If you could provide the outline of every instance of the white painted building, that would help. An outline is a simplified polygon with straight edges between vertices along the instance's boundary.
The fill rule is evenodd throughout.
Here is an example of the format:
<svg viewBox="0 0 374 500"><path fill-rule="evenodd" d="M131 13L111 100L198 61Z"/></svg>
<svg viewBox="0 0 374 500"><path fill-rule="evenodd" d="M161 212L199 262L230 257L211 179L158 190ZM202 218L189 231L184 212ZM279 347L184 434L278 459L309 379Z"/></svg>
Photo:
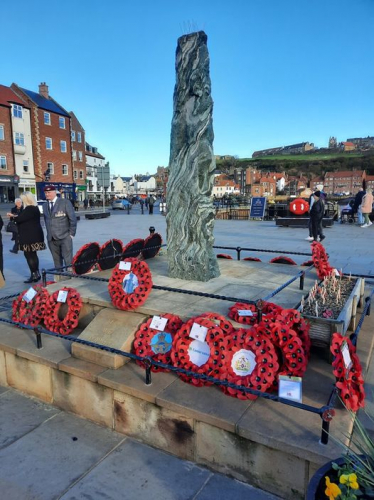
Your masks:
<svg viewBox="0 0 374 500"><path fill-rule="evenodd" d="M102 198L103 188L102 183L98 177L98 167L105 167L105 157L98 153L97 148L93 147L86 143L86 149L85 153L86 159L86 170L87 192L87 197L94 200Z"/></svg>
<svg viewBox="0 0 374 500"><path fill-rule="evenodd" d="M13 140L14 146L15 168L16 174L19 178L19 193L26 191L30 191L36 194L36 188L34 168L31 130L30 109L26 107L22 107L22 117L19 116L20 105L12 104L12 110L11 114L12 118ZM18 109L14 109L16 105Z"/></svg>

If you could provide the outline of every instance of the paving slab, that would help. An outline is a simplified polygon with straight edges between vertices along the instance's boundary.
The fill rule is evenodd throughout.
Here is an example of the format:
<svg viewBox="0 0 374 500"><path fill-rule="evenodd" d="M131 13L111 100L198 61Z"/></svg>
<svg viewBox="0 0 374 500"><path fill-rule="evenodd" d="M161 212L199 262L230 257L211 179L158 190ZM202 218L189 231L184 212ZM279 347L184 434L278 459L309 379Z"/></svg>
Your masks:
<svg viewBox="0 0 374 500"><path fill-rule="evenodd" d="M4 388L0 387L0 449L8 446L30 432L35 429L47 420L59 414L60 410L51 406L34 399L26 397L13 390L7 390Z"/></svg>
<svg viewBox="0 0 374 500"><path fill-rule="evenodd" d="M99 465L68 492L62 496L60 500L77 500L83 498L114 500L121 498L128 500L150 499L177 500L192 499L198 493L212 473L189 462L181 460L131 440L128 439L122 444L104 462ZM123 478L131 478L131 482L128 483L126 489L123 488Z"/></svg>
<svg viewBox="0 0 374 500"><path fill-rule="evenodd" d="M261 500L277 500L279 497L263 491L238 481L230 479L222 475L214 474L207 482L204 487L194 500L226 500L230 499Z"/></svg>
<svg viewBox="0 0 374 500"><path fill-rule="evenodd" d="M74 416L61 412L38 427L0 451L0 487L2 498L9 500L48 500L59 498L69 488L71 484L77 481L108 454L113 449L124 440L123 436L106 429L101 429L96 425Z"/></svg>

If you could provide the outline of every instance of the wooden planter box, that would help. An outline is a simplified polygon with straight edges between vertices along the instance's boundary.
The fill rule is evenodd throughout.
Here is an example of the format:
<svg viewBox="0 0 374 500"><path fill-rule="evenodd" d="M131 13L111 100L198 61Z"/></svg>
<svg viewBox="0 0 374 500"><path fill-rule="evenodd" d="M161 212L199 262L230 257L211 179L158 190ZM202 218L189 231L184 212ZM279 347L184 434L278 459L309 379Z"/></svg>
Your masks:
<svg viewBox="0 0 374 500"><path fill-rule="evenodd" d="M365 280L362 278L351 278L356 281L355 285L352 291L339 315L337 319L330 319L308 315L302 313L302 317L306 319L310 324L310 337L312 345L319 347L329 348L331 344L332 333L339 332L344 336L349 327L353 331L356 327L356 318L357 306L361 304L364 293ZM347 277L343 277L342 280L347 280ZM303 298L307 300L307 296Z"/></svg>

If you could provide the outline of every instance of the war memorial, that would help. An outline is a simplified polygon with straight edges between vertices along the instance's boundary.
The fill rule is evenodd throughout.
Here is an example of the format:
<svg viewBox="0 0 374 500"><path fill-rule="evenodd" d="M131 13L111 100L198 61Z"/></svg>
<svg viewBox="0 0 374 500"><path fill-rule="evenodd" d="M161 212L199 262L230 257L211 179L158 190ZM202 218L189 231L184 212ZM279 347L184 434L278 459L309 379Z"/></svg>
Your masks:
<svg viewBox="0 0 374 500"><path fill-rule="evenodd" d="M75 254L72 269L49 269L43 271L43 285L36 285L15 296L12 309L0 315L0 385L8 386L169 453L216 470L286 499L303 499L313 475L323 464L342 455L341 442L348 443L353 427L350 411L360 412L365 400L363 381L368 370L373 346L373 322L370 312L372 290L363 276L345 275L334 267L334 255L328 255L322 244L316 242L306 248L304 265L297 266L288 256L267 264L249 256L232 241L226 247L237 251L237 259L217 258L214 248L214 213L211 197L215 164L213 152L213 109L206 33L198 32L179 37L176 54L176 80L171 135L166 243L155 230L147 237L123 243L116 235L102 246L90 241Z"/></svg>

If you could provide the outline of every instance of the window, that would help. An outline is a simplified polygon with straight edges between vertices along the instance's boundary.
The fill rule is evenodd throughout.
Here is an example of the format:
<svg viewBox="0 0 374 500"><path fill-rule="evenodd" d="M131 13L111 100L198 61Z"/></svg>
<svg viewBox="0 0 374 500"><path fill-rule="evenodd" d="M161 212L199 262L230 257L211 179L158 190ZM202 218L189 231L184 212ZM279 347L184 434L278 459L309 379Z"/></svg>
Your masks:
<svg viewBox="0 0 374 500"><path fill-rule="evenodd" d="M48 150L52 150L52 139L48 137L45 138L46 149Z"/></svg>
<svg viewBox="0 0 374 500"><path fill-rule="evenodd" d="M77 158L77 155L75 150L72 150L72 155L74 162Z"/></svg>
<svg viewBox="0 0 374 500"><path fill-rule="evenodd" d="M68 175L68 165L64 164L62 166L62 175Z"/></svg>
<svg viewBox="0 0 374 500"><path fill-rule="evenodd" d="M74 143L75 139L75 132L73 129L71 132L71 139Z"/></svg>
<svg viewBox="0 0 374 500"><path fill-rule="evenodd" d="M60 146L61 152L64 152L64 154L67 150L66 141L61 140L60 142Z"/></svg>
<svg viewBox="0 0 374 500"><path fill-rule="evenodd" d="M46 112L44 112L44 124L49 125L51 125L51 122L50 113Z"/></svg>
<svg viewBox="0 0 374 500"><path fill-rule="evenodd" d="M5 136L4 135L4 125L0 125L0 140L4 140Z"/></svg>
<svg viewBox="0 0 374 500"><path fill-rule="evenodd" d="M16 132L15 135L15 143L16 145L20 145L24 146L24 134L22 133Z"/></svg>
<svg viewBox="0 0 374 500"><path fill-rule="evenodd" d="M23 107L20 105L13 104L13 116L18 118L22 118L23 116Z"/></svg>
<svg viewBox="0 0 374 500"><path fill-rule="evenodd" d="M54 164L49 162L47 164L47 170L49 170L49 175L53 175L54 173Z"/></svg>
<svg viewBox="0 0 374 500"><path fill-rule="evenodd" d="M75 169L73 172L73 178L76 179L78 178L77 172Z"/></svg>
<svg viewBox="0 0 374 500"><path fill-rule="evenodd" d="M24 160L23 163L23 171L24 173L28 173L29 171L29 162L26 160Z"/></svg>
<svg viewBox="0 0 374 500"><path fill-rule="evenodd" d="M83 159L83 155L81 151L78 152L78 156L80 163Z"/></svg>
<svg viewBox="0 0 374 500"><path fill-rule="evenodd" d="M65 125L65 118L60 116L59 119L59 127L60 129L64 129L66 128Z"/></svg>
<svg viewBox="0 0 374 500"><path fill-rule="evenodd" d="M7 169L7 165L6 156L2 155L0 155L0 169L5 170Z"/></svg>
<svg viewBox="0 0 374 500"><path fill-rule="evenodd" d="M77 132L77 140L80 144L82 141L81 136L81 132Z"/></svg>
<svg viewBox="0 0 374 500"><path fill-rule="evenodd" d="M84 178L83 170L80 170L79 173L79 178L82 179Z"/></svg>

